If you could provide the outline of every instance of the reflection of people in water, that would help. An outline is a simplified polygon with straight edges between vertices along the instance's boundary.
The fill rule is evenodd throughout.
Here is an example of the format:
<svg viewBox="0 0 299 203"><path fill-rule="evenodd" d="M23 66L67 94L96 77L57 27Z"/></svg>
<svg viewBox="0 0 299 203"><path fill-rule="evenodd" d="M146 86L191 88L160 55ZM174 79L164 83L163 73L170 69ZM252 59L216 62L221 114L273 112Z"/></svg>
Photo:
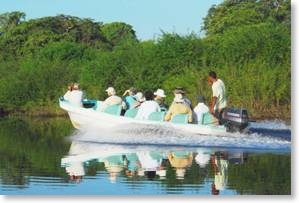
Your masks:
<svg viewBox="0 0 299 203"><path fill-rule="evenodd" d="M128 153L130 154L126 154L127 166L125 173L126 176L128 177L132 177L136 175L140 167L140 161L139 163L138 157L136 153Z"/></svg>
<svg viewBox="0 0 299 203"><path fill-rule="evenodd" d="M215 152L215 154L211 155L211 164L214 171L214 182L211 186L212 192L212 194L217 195L219 194L220 190L222 190L226 187L228 179L228 173L227 175L228 169L228 165L227 154L223 152Z"/></svg>
<svg viewBox="0 0 299 203"><path fill-rule="evenodd" d="M186 168L190 166L191 166L193 158L192 152L184 151L173 151L168 154L168 159L172 167L174 167L176 170L176 175L177 179L184 179L185 174L186 172Z"/></svg>
<svg viewBox="0 0 299 203"><path fill-rule="evenodd" d="M140 165L140 169L138 170L138 174L139 176L143 176L146 175L149 180L153 180L156 176L157 175L162 176L166 176L166 171L164 167L162 166L161 166L163 158L162 154L158 152L154 151L153 152L145 151L143 152L137 152L137 156L139 160Z"/></svg>
<svg viewBox="0 0 299 203"><path fill-rule="evenodd" d="M119 174L124 168L126 164L126 157L122 155L111 155L113 156L109 156L103 159L104 163L106 169L109 174L109 178L111 182L111 183L115 183Z"/></svg>
<svg viewBox="0 0 299 203"><path fill-rule="evenodd" d="M205 168L209 162L210 160L210 156L209 152L199 149L198 148L197 153L195 157L195 161L199 166L201 168Z"/></svg>
<svg viewBox="0 0 299 203"><path fill-rule="evenodd" d="M66 168L66 171L69 175L70 180L74 182L79 183L82 181L82 177L85 175L85 171L83 162L72 162L74 163L70 163Z"/></svg>

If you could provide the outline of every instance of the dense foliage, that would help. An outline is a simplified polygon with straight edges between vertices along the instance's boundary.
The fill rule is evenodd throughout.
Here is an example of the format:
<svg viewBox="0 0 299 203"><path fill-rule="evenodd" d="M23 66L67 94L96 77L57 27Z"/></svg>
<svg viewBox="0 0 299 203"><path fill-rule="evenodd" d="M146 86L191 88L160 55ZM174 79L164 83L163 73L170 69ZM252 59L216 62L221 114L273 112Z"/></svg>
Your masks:
<svg viewBox="0 0 299 203"><path fill-rule="evenodd" d="M119 94L131 86L136 86L139 90L162 88L166 90L168 103L172 98L172 89L176 86L182 86L186 88L189 96L195 104L197 95L201 94L211 98L211 89L208 85L206 79L207 73L211 70L215 70L226 85L228 91L229 105L247 107L253 116L264 115L275 117L290 117L291 89L291 9L290 0L226 0L210 9L202 27L206 35L202 38L194 34L183 36L173 33L164 33L156 40L139 41L136 37L135 32L131 25L119 22L105 24L88 19L81 19L76 17L61 15L24 21L24 14L19 12L5 13L0 16L0 109L13 110L32 110L37 108L53 106L57 107L57 100L66 90L67 85L72 82L78 81L89 97L100 99L105 97L105 90L109 85L113 85Z"/></svg>

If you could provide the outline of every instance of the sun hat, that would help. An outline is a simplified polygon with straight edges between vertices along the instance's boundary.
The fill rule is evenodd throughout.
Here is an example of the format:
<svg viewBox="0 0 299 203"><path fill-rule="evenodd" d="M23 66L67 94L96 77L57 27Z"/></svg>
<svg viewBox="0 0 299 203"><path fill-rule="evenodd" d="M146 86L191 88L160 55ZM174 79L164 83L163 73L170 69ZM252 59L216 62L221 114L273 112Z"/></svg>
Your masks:
<svg viewBox="0 0 299 203"><path fill-rule="evenodd" d="M111 94L114 95L116 94L116 92L114 88L112 87L108 87L106 90L106 92Z"/></svg>
<svg viewBox="0 0 299 203"><path fill-rule="evenodd" d="M66 167L66 171L69 175L74 176L84 176L85 174L84 166L82 162L75 162L73 163L72 163L68 166Z"/></svg>
<svg viewBox="0 0 299 203"><path fill-rule="evenodd" d="M134 96L136 100L136 101L141 102L145 101L145 97L144 99L143 94L142 92L139 92L134 95Z"/></svg>
<svg viewBox="0 0 299 203"><path fill-rule="evenodd" d="M205 168L209 162L210 160L210 155L199 151L195 158L195 162L199 165L200 168Z"/></svg>
<svg viewBox="0 0 299 203"><path fill-rule="evenodd" d="M184 88L182 87L176 87L174 91L175 94L185 94Z"/></svg>
<svg viewBox="0 0 299 203"><path fill-rule="evenodd" d="M185 175L186 169L182 168L177 168L176 171L176 179L182 180L182 178L183 180Z"/></svg>
<svg viewBox="0 0 299 203"><path fill-rule="evenodd" d="M78 83L74 83L73 85L73 89L79 89L79 84Z"/></svg>
<svg viewBox="0 0 299 203"><path fill-rule="evenodd" d="M139 169L137 173L138 175L139 176L143 177L145 175L145 171L141 169L140 170Z"/></svg>
<svg viewBox="0 0 299 203"><path fill-rule="evenodd" d="M166 175L167 171L165 169L161 169L157 171L156 174L160 176L160 179L162 177L166 177Z"/></svg>
<svg viewBox="0 0 299 203"><path fill-rule="evenodd" d="M166 97L165 93L163 89L157 89L156 93L155 91L154 94L155 96L159 96L165 98Z"/></svg>
<svg viewBox="0 0 299 203"><path fill-rule="evenodd" d="M184 101L182 94L176 94L175 93L174 102L179 103L183 103Z"/></svg>

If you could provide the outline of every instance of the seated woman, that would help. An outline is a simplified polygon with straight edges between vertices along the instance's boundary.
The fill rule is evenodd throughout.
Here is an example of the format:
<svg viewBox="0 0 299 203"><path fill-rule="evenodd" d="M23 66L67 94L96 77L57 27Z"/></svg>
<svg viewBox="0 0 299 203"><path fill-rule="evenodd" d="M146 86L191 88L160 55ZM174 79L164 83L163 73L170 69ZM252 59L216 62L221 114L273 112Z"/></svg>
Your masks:
<svg viewBox="0 0 299 203"><path fill-rule="evenodd" d="M175 97L173 102L165 116L165 121L170 121L175 115L180 114L188 114L188 122L191 123L192 123L192 112L189 106L187 106L184 102L183 95L181 94L175 94Z"/></svg>
<svg viewBox="0 0 299 203"><path fill-rule="evenodd" d="M133 103L133 108L139 108L141 104L145 101L145 99L142 92L139 92L134 96L136 100L134 104Z"/></svg>
<svg viewBox="0 0 299 203"><path fill-rule="evenodd" d="M152 91L146 91L145 94L145 99L146 101L141 104L139 108L138 112L135 118L141 120L147 120L150 114L154 112L159 112L161 111L159 106L157 102L153 100L154 95L153 95Z"/></svg>
<svg viewBox="0 0 299 203"><path fill-rule="evenodd" d="M108 95L108 97L105 101L101 103L100 108L100 109L98 110L103 111L108 107L114 105L122 105L122 100L118 95L117 97L116 92L114 88L113 87L109 87L106 91Z"/></svg>
<svg viewBox="0 0 299 203"><path fill-rule="evenodd" d="M75 106L83 107L82 106L83 93L80 89L79 91L79 84L77 83L76 83L72 84L72 85L68 87L68 91L67 92L64 96L63 98L69 102L71 104Z"/></svg>
<svg viewBox="0 0 299 203"><path fill-rule="evenodd" d="M137 92L136 88L132 87L131 88L125 91L123 95L123 98L125 95L124 101L126 105L127 109L131 109L134 108L134 104L136 103L136 100L135 96ZM129 96L126 96L127 95Z"/></svg>

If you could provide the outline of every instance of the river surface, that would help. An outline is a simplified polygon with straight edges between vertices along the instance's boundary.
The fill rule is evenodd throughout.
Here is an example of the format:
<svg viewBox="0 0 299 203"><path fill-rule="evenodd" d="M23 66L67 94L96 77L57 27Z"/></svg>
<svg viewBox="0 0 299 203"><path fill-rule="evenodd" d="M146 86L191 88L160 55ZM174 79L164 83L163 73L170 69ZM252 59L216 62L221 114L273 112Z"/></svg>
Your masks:
<svg viewBox="0 0 299 203"><path fill-rule="evenodd" d="M69 195L149 195L174 194L197 195L264 195L268 194L283 195L291 194L291 127L279 121L267 121L251 123L251 135L237 133L226 136L195 136L180 134L169 130L151 129L146 131L140 130L135 132L119 129L113 132L101 132L93 131L81 132L74 130L67 118L46 119L14 118L1 118L0 123L0 195L23 195L27 194L38 195L64 194Z"/></svg>

